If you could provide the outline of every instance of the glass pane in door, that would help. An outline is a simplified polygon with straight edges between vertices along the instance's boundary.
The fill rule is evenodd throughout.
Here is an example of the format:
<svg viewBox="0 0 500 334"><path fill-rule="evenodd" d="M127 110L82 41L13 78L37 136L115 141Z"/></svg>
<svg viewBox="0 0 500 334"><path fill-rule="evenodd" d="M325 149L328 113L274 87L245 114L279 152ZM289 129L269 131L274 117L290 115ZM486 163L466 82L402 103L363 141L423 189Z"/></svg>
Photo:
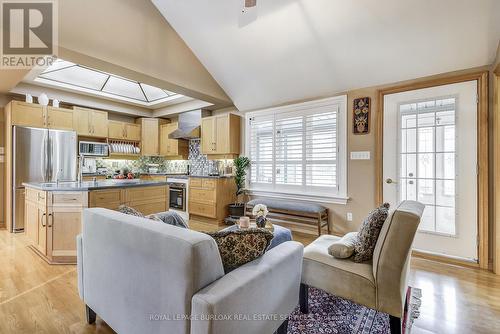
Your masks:
<svg viewBox="0 0 500 334"><path fill-rule="evenodd" d="M420 231L456 236L456 197L455 186L456 178L455 163L457 156L455 149L456 135L455 98L441 98L409 103L404 103L399 106L399 173L399 182L398 186L399 200L418 200L426 205L423 217L419 227Z"/></svg>

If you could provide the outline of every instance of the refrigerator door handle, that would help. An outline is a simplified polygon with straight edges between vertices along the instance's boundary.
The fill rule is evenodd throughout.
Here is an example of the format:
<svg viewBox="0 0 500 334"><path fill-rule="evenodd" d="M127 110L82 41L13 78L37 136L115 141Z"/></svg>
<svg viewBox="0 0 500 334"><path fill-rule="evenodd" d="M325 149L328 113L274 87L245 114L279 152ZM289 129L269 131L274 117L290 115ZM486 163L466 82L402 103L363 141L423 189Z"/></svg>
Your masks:
<svg viewBox="0 0 500 334"><path fill-rule="evenodd" d="M52 141L49 134L47 137L47 149L48 161L47 168L48 178L49 182L52 181L53 173L53 164L52 153L53 155L52 148Z"/></svg>
<svg viewBox="0 0 500 334"><path fill-rule="evenodd" d="M42 159L41 166L41 173L43 178L43 182L48 182L46 181L47 175L47 143L48 135L46 134L43 139L43 141L41 149L41 156L43 160Z"/></svg>

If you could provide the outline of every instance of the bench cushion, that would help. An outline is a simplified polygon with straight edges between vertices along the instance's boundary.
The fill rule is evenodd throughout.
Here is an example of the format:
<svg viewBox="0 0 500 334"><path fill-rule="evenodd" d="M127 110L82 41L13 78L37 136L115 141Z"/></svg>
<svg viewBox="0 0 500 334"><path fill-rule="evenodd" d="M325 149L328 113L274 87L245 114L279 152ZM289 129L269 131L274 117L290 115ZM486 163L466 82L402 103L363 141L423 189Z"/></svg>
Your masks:
<svg viewBox="0 0 500 334"><path fill-rule="evenodd" d="M247 205L248 207L252 207L258 204L262 204L266 205L270 209L285 210L302 212L311 213L320 213L325 211L327 208L319 204L313 203L302 202L292 201L288 201L272 199L262 199L254 199L248 202Z"/></svg>

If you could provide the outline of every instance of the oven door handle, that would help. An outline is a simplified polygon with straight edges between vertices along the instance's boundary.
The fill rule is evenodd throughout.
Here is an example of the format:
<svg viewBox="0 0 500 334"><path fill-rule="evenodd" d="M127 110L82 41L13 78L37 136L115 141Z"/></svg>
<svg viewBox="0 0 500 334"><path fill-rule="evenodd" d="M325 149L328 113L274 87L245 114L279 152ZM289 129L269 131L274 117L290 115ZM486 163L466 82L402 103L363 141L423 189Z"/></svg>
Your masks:
<svg viewBox="0 0 500 334"><path fill-rule="evenodd" d="M171 188L170 187L170 191L179 192L183 192L183 189Z"/></svg>

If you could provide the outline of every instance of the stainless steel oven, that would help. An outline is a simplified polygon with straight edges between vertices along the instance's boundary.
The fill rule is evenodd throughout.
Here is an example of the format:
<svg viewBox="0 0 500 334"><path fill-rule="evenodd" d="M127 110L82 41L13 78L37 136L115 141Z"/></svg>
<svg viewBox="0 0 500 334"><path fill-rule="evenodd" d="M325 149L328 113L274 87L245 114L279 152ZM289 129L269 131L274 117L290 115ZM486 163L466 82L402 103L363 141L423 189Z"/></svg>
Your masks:
<svg viewBox="0 0 500 334"><path fill-rule="evenodd" d="M178 210L182 211L186 211L186 184L182 183L181 183L171 182L173 183L168 183L169 187L169 208Z"/></svg>

